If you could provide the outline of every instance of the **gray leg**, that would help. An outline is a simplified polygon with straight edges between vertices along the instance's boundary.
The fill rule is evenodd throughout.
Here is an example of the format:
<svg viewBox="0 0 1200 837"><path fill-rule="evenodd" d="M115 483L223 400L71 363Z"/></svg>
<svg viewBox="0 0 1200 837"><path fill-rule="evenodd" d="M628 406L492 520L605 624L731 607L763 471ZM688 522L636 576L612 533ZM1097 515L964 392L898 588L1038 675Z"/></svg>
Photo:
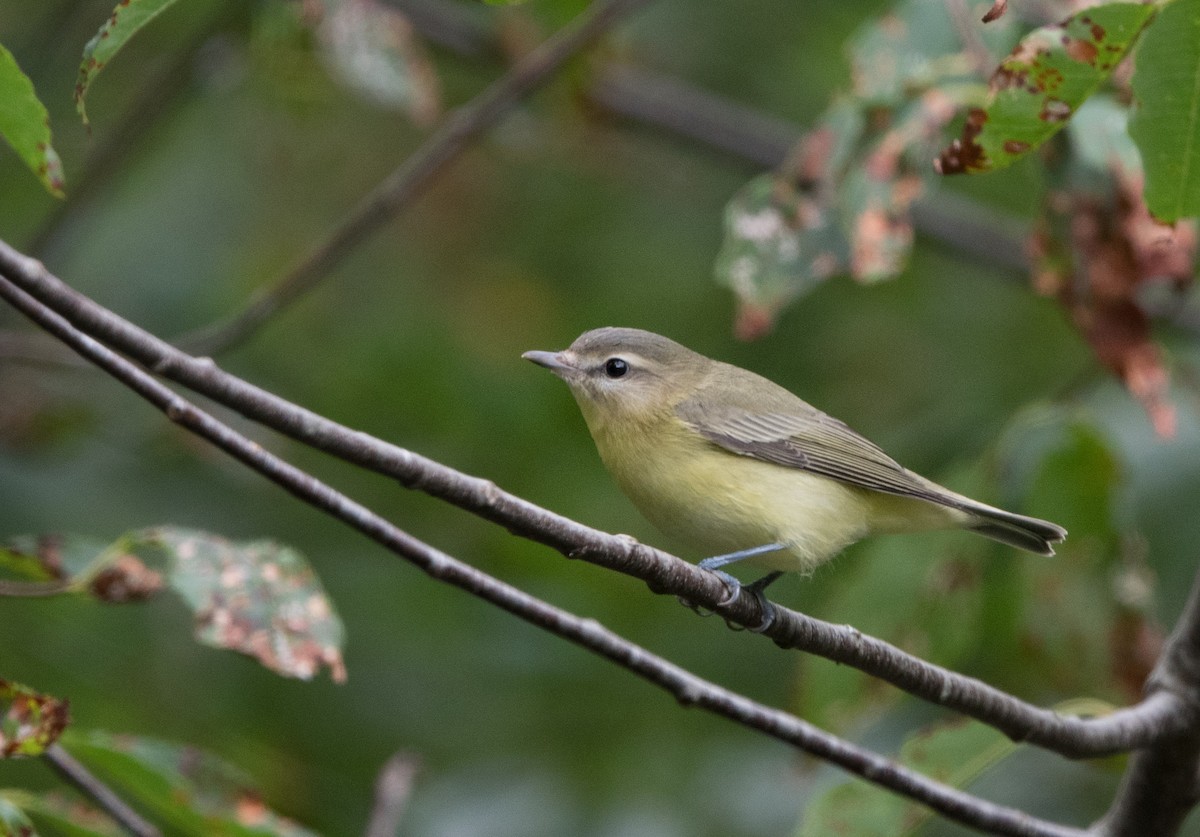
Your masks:
<svg viewBox="0 0 1200 837"><path fill-rule="evenodd" d="M785 549L787 545L780 543L772 543L704 559L697 564L701 569L713 570L750 557Z"/></svg>

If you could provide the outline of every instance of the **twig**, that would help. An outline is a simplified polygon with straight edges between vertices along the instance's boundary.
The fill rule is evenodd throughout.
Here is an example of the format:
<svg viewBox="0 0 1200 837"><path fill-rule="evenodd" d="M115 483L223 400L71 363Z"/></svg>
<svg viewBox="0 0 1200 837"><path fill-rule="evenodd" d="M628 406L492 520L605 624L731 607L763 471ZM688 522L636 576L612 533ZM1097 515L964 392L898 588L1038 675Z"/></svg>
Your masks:
<svg viewBox="0 0 1200 837"><path fill-rule="evenodd" d="M1172 835L1177 833L1184 819L1200 799L1200 633L1200 578L1198 574L1185 607L1148 681L1149 687L1179 696L1180 712L1189 722L1182 734L1160 741L1134 753L1110 811L1097 827L1097 833L1106 837L1140 837L1144 835Z"/></svg>
<svg viewBox="0 0 1200 837"><path fill-rule="evenodd" d="M785 712L766 706L697 676L606 629L597 620L578 617L507 584L424 543L324 483L274 455L184 399L137 366L71 325L67 320L5 278L0 278L0 297L164 413L167 418L208 441L310 505L330 514L440 581L453 585L613 662L670 693L684 706L697 706L831 762L871 782L923 804L956 821L989 833L1019 837L1084 837L1086 832L1033 818L1025 812L991 803L940 783L817 728Z"/></svg>
<svg viewBox="0 0 1200 837"><path fill-rule="evenodd" d="M41 757L61 776L78 790L97 804L124 829L135 837L160 837L160 830L146 820L59 744L52 744Z"/></svg>
<svg viewBox="0 0 1200 837"><path fill-rule="evenodd" d="M406 161L390 174L350 212L347 218L291 271L256 294L247 306L235 315L180 337L176 342L198 353L213 354L244 341L277 311L293 302L324 279L352 250L415 198L447 164L456 159L476 138L495 124L525 97L547 81L569 59L625 16L650 0L597 0L581 15L527 55L517 65L463 107L449 116Z"/></svg>
<svg viewBox="0 0 1200 837"><path fill-rule="evenodd" d="M70 579L63 580L41 581L22 581L0 580L0 597L45 597L59 595L74 591L74 581Z"/></svg>
<svg viewBox="0 0 1200 837"><path fill-rule="evenodd" d="M396 753L385 763L376 780L373 808L363 837L396 837L401 819L411 793L414 780L419 769L419 761L413 756L402 751Z"/></svg>
<svg viewBox="0 0 1200 837"><path fill-rule="evenodd" d="M728 594L725 585L708 572L665 552L584 526L499 489L493 482L473 477L399 447L345 427L280 398L219 369L211 360L193 358L123 319L66 285L42 266L0 241L0 273L87 333L120 350L148 368L281 433L357 465L393 477L407 487L419 490L501 525L517 535L551 546L564 554L642 579L655 592L671 594L719 612L724 618L746 627L761 624L762 614L754 597L745 596L719 607ZM1092 720L1065 716L1020 700L978 680L938 667L852 628L828 623L776 605L777 617L766 634L781 647L804 650L862 670L926 700L963 713L999 729L1011 738L1036 744L1070 757L1089 757L1132 749L1177 734L1181 729L1176 696L1153 693L1138 705Z"/></svg>

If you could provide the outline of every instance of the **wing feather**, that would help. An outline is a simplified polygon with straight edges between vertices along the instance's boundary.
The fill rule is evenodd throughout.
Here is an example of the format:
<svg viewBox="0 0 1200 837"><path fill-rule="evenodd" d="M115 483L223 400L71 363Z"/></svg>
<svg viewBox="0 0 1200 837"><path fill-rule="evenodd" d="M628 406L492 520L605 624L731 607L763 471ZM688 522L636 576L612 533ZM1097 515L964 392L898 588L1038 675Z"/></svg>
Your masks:
<svg viewBox="0 0 1200 837"><path fill-rule="evenodd" d="M860 487L896 495L917 497L944 505L958 506L953 496L904 468L873 443L840 421L793 397L795 404L787 404L788 411L756 412L737 406L714 407L700 399L689 399L676 407L676 414L709 441L733 453L788 467L799 469Z"/></svg>

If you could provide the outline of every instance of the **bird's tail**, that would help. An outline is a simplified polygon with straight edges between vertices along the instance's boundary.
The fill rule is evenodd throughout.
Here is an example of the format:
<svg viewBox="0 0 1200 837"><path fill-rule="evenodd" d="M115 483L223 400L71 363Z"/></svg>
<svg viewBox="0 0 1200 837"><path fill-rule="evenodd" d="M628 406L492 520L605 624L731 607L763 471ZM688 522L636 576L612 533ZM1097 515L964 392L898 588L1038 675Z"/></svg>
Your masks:
<svg viewBox="0 0 1200 837"><path fill-rule="evenodd" d="M979 503L973 503L966 510L975 518L966 528L992 539L1034 553L1049 556L1054 555L1053 544L1063 541L1068 532L1059 525L1040 519L1013 513Z"/></svg>

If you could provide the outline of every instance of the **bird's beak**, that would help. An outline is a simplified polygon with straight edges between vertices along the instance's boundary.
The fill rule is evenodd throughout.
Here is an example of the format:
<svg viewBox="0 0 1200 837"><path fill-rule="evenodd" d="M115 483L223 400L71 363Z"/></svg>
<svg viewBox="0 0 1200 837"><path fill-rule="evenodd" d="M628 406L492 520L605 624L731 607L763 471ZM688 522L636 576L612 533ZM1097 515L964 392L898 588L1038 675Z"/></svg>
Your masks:
<svg viewBox="0 0 1200 837"><path fill-rule="evenodd" d="M576 371L576 367L567 356L565 352L533 351L523 353L522 358L548 369L561 377L568 375Z"/></svg>

